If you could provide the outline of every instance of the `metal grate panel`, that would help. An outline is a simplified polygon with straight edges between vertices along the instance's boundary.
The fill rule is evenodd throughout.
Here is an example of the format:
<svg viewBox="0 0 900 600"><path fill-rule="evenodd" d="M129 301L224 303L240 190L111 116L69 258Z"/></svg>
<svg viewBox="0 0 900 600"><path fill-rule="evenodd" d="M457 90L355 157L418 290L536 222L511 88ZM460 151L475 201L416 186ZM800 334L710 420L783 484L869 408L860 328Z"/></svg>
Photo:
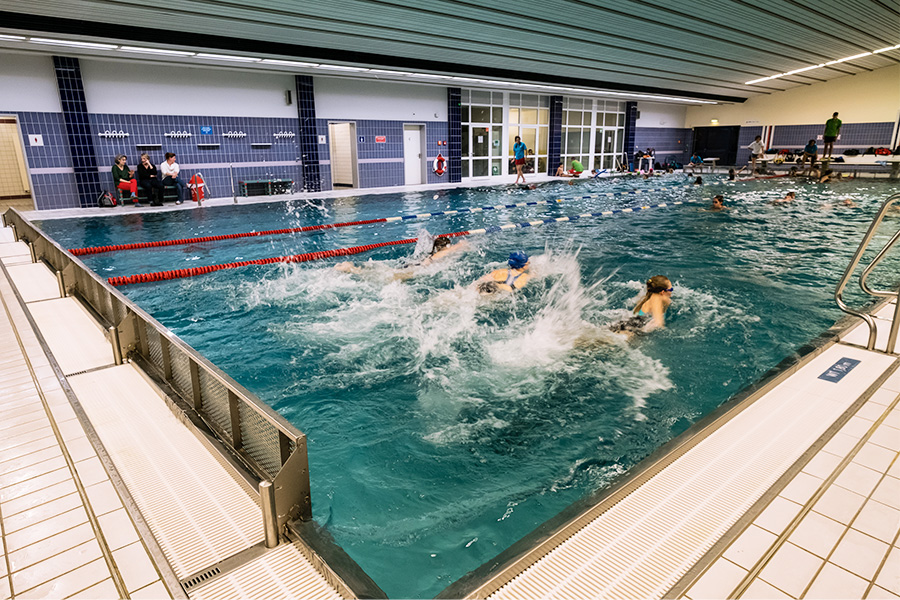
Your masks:
<svg viewBox="0 0 900 600"><path fill-rule="evenodd" d="M201 408L210 419L233 439L233 435L227 389L214 377L202 368L199 372L199 377L202 403Z"/></svg>
<svg viewBox="0 0 900 600"><path fill-rule="evenodd" d="M158 331L145 322L141 323L144 328L151 362L162 371L164 367L160 335Z"/></svg>
<svg viewBox="0 0 900 600"><path fill-rule="evenodd" d="M172 371L172 379L175 385L185 398L190 401L194 400L193 393L188 356L173 344L169 345L170 360Z"/></svg>
<svg viewBox="0 0 900 600"><path fill-rule="evenodd" d="M243 449L249 455L264 469L269 476L274 478L281 467L281 460L279 438L279 430L273 426L261 415L244 403L240 403L239 407L241 422Z"/></svg>

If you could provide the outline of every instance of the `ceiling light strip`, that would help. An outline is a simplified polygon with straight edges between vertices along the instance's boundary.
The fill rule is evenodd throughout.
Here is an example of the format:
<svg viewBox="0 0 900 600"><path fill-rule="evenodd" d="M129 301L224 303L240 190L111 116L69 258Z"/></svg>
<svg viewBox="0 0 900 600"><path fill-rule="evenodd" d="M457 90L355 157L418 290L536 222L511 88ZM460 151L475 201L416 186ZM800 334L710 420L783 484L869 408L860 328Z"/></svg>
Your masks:
<svg viewBox="0 0 900 600"><path fill-rule="evenodd" d="M780 78L815 69L829 66L858 59L892 50L900 49L900 44L894 46L888 47L843 58L786 72L745 82L745 85L751 85Z"/></svg>

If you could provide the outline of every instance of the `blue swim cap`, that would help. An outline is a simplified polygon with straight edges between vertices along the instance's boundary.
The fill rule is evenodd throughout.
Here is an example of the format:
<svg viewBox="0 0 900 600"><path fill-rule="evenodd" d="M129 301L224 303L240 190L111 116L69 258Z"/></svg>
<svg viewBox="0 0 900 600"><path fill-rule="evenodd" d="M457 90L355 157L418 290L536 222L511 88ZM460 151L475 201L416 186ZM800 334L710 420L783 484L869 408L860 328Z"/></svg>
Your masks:
<svg viewBox="0 0 900 600"><path fill-rule="evenodd" d="M526 263L528 263L529 259L528 255L521 251L517 251L510 254L508 260L508 265L512 268L516 269L520 269L524 267Z"/></svg>

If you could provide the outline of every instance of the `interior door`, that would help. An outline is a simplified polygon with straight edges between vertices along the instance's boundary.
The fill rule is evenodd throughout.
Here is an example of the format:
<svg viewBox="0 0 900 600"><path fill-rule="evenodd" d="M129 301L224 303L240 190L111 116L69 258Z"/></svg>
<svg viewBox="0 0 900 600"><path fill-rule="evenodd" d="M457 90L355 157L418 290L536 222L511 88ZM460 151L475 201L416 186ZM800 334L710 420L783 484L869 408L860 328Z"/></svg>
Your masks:
<svg viewBox="0 0 900 600"><path fill-rule="evenodd" d="M345 187L353 188L357 187L355 131L355 123L345 122L341 123L329 123L330 151L330 162L333 187Z"/></svg>
<svg viewBox="0 0 900 600"><path fill-rule="evenodd" d="M16 118L0 116L0 207L13 207L28 210L34 209L21 139Z"/></svg>
<svg viewBox="0 0 900 600"><path fill-rule="evenodd" d="M408 125L404 124L404 161L405 185L417 185L423 183L422 125Z"/></svg>

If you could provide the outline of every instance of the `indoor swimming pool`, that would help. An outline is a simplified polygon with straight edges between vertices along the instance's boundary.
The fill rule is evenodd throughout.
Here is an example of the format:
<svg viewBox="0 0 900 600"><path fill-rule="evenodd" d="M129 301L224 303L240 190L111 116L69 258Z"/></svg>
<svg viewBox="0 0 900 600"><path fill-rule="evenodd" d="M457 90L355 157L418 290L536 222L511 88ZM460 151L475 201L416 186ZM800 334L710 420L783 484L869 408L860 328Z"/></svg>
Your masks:
<svg viewBox="0 0 900 600"><path fill-rule="evenodd" d="M833 301L834 288L876 210L897 187L885 181L861 180L822 186L785 178L732 183L713 176L701 187L680 174L650 179L579 181L575 185L475 188L256 204L159 213L122 211L120 216L41 221L37 223L66 249L208 236L546 200L544 204L293 234L245 238L83 256L81 260L105 278L305 253L665 202L667 207L506 230L465 238L461 250L434 264L406 269L424 249L412 244L382 248L348 258L361 267L356 274L333 269L339 259L227 269L196 277L120 287L122 292L308 435L313 515L390 597L431 597L585 495L602 488L835 323L842 315ZM665 274L675 287L665 329L627 339L609 331L608 325L628 316L648 276ZM480 297L469 284L504 262L513 249L532 256L532 280L517 294L491 299ZM890 256L872 277L874 284L889 282L899 263ZM727 211L706 211L714 194L724 194ZM856 306L865 301L858 290L848 290L844 299ZM775 205L789 191L797 192L795 203Z"/></svg>

